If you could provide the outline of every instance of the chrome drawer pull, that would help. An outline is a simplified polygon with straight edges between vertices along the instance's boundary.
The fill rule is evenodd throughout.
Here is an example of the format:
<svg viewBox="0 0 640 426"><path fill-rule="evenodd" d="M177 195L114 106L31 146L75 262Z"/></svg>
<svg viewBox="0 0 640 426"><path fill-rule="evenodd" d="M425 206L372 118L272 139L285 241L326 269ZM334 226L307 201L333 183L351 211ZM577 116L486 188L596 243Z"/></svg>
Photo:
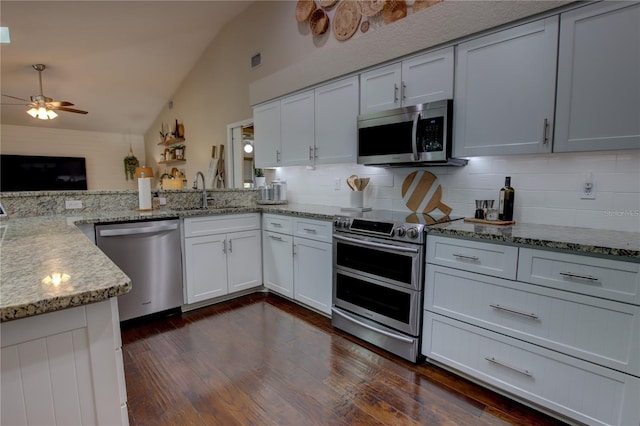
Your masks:
<svg viewBox="0 0 640 426"><path fill-rule="evenodd" d="M528 370L524 370L507 364L503 362L497 360L493 357L485 357L485 359L489 362L506 368L526 376L532 378L533 378L533 376Z"/></svg>
<svg viewBox="0 0 640 426"><path fill-rule="evenodd" d="M270 222L270 226L271 225L275 227L281 227L283 226L279 223Z"/></svg>
<svg viewBox="0 0 640 426"><path fill-rule="evenodd" d="M313 233L317 233L317 230L308 228L304 228L303 230L307 232Z"/></svg>
<svg viewBox="0 0 640 426"><path fill-rule="evenodd" d="M575 274L568 272L560 272L559 274L563 276L572 279L570 278L575 278L582 279L590 281L599 281L599 278L589 275L583 275Z"/></svg>
<svg viewBox="0 0 640 426"><path fill-rule="evenodd" d="M470 256L457 253L455 253L451 254L455 257L466 260L478 261L480 259L476 256Z"/></svg>
<svg viewBox="0 0 640 426"><path fill-rule="evenodd" d="M282 238L277 236L270 235L270 237L269 235L270 239L276 240L278 241L282 241Z"/></svg>
<svg viewBox="0 0 640 426"><path fill-rule="evenodd" d="M498 304L490 304L489 306L495 309L513 314L514 314L526 317L531 319L538 320L539 318L538 316L532 313L529 313L520 311L510 308L504 307Z"/></svg>

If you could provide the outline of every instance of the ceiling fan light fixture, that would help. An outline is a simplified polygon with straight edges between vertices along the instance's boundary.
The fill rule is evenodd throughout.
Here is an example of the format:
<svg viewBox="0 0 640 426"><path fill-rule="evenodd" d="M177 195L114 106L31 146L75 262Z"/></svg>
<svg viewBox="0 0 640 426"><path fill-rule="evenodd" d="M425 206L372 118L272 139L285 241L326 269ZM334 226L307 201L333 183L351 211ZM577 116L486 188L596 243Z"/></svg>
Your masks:
<svg viewBox="0 0 640 426"><path fill-rule="evenodd" d="M36 118L38 115L38 109L37 109L33 107L27 111L26 112L31 116L34 118Z"/></svg>
<svg viewBox="0 0 640 426"><path fill-rule="evenodd" d="M47 115L49 119L53 119L57 117L59 115L52 110L47 110Z"/></svg>

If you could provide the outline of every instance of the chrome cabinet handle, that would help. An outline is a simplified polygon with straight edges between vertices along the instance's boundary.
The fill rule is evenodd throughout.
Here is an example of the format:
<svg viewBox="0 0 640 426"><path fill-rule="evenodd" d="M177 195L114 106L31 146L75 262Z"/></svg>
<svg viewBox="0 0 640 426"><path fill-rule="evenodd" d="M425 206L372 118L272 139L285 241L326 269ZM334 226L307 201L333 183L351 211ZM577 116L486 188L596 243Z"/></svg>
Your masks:
<svg viewBox="0 0 640 426"><path fill-rule="evenodd" d="M545 117L543 124L543 143L545 146L548 142L548 138L547 133L548 135L549 120L546 118Z"/></svg>
<svg viewBox="0 0 640 426"><path fill-rule="evenodd" d="M229 240L229 252L232 253L232 240Z"/></svg>
<svg viewBox="0 0 640 426"><path fill-rule="evenodd" d="M498 360L493 357L485 357L485 361L486 360L491 363L498 365L516 372L531 378L533 378L533 375L528 370L524 370L510 365L501 361Z"/></svg>
<svg viewBox="0 0 640 426"><path fill-rule="evenodd" d="M470 256L462 254L456 253L451 254L455 257L466 260L478 261L480 259L476 256Z"/></svg>
<svg viewBox="0 0 640 426"><path fill-rule="evenodd" d="M276 240L279 241L283 241L283 239L281 237L277 236L270 235L270 237L269 235L270 239Z"/></svg>
<svg viewBox="0 0 640 426"><path fill-rule="evenodd" d="M314 159L317 159L318 157L318 147L316 147L318 146L314 147Z"/></svg>
<svg viewBox="0 0 640 426"><path fill-rule="evenodd" d="M317 233L317 230L309 228L304 228L303 230L307 232L314 233L314 234Z"/></svg>
<svg viewBox="0 0 640 426"><path fill-rule="evenodd" d="M276 162L279 163L280 161L280 154L281 154L279 150L276 150Z"/></svg>
<svg viewBox="0 0 640 426"><path fill-rule="evenodd" d="M589 275L584 275L576 274L569 272L560 272L559 274L570 279L575 278L591 281L599 281L599 279L600 278Z"/></svg>
<svg viewBox="0 0 640 426"><path fill-rule="evenodd" d="M311 146L309 146L309 160L313 160L313 147Z"/></svg>
<svg viewBox="0 0 640 426"><path fill-rule="evenodd" d="M401 93L403 101L404 100L406 100L406 84L403 80L402 84L402 88Z"/></svg>
<svg viewBox="0 0 640 426"><path fill-rule="evenodd" d="M225 240L223 240L223 253L226 254L227 252L227 243L226 245L227 241Z"/></svg>
<svg viewBox="0 0 640 426"><path fill-rule="evenodd" d="M397 103L398 101L398 87L395 83L394 85L394 103Z"/></svg>
<svg viewBox="0 0 640 426"><path fill-rule="evenodd" d="M489 306L497 310L504 311L509 313L526 317L534 320L538 320L539 318L537 315L533 313L529 313L521 311L515 309L502 306L498 304L490 304Z"/></svg>
<svg viewBox="0 0 640 426"><path fill-rule="evenodd" d="M279 223L270 222L270 226L271 225L275 227L281 227L283 226Z"/></svg>

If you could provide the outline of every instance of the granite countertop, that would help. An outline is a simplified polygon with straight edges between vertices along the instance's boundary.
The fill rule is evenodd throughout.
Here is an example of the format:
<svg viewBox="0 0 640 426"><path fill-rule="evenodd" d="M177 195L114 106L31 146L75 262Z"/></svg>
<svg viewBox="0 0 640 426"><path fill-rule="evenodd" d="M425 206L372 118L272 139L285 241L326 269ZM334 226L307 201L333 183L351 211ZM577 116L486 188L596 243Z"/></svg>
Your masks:
<svg viewBox="0 0 640 426"><path fill-rule="evenodd" d="M204 215L249 213L262 211L324 219L331 219L340 209L321 206L278 205L274 206L232 206L203 209L163 209L146 212L134 210L105 211L75 215L60 215L5 219L0 222L0 321L3 322L96 302L128 293L132 287L131 280L77 228L76 224L93 223L106 223L200 216ZM56 285L44 281L55 273L66 274L69 279Z"/></svg>
<svg viewBox="0 0 640 426"><path fill-rule="evenodd" d="M458 220L452 222L431 226L427 229L428 235L435 235L440 234L450 236L470 239L487 240L494 242L534 247L551 250L568 251L576 254L615 258L619 260L640 263L640 233L562 226L535 224L517 224L508 226L479 224Z"/></svg>
<svg viewBox="0 0 640 426"><path fill-rule="evenodd" d="M77 215L58 215L0 220L0 248L1 252L0 275L0 321L7 321L95 302L125 294L131 290L131 280L77 228L76 224L91 223L105 223L189 217L207 215L261 212L329 220L342 212L340 207L319 205L286 204L280 205L229 206L206 209L161 209L146 213L134 210L106 211ZM640 263L640 234L636 233L545 225L523 224L507 226L479 225L459 221L428 227L428 233L455 237L488 240L502 243L540 247L545 249L571 251L579 254L612 257L622 260ZM43 281L55 273L68 274L68 280L57 285Z"/></svg>

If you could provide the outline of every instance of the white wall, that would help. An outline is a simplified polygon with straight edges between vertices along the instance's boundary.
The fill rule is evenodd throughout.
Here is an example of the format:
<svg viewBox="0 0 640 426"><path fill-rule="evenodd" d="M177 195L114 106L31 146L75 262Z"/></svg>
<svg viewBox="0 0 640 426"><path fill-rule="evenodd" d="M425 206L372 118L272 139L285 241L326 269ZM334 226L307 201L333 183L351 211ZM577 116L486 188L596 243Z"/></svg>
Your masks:
<svg viewBox="0 0 640 426"><path fill-rule="evenodd" d="M145 162L144 144L143 135L137 135L57 129L25 126L0 125L0 153L5 154L40 155L86 157L88 190L110 190L133 189L137 188L135 181L126 180L124 170L124 158L129 154L129 139L134 153L142 166Z"/></svg>
<svg viewBox="0 0 640 426"><path fill-rule="evenodd" d="M504 176L512 176L512 185L516 190L514 219L519 222L561 225L640 232L640 150L576 153L471 158L466 167L434 167L425 169L436 175L443 188L443 202L453 208L452 216L473 216L475 208L474 199L497 199L499 190L504 185ZM318 166L315 170L302 167L277 168L277 177L287 181L288 196L289 202L340 206L349 207L349 191L344 180L352 174L371 178L370 187L365 193L365 204L378 209L408 210L402 201L401 186L405 177L415 169L390 169L353 165ZM583 200L579 198L586 172L592 172L596 200ZM336 178L340 180L340 190L334 190Z"/></svg>

